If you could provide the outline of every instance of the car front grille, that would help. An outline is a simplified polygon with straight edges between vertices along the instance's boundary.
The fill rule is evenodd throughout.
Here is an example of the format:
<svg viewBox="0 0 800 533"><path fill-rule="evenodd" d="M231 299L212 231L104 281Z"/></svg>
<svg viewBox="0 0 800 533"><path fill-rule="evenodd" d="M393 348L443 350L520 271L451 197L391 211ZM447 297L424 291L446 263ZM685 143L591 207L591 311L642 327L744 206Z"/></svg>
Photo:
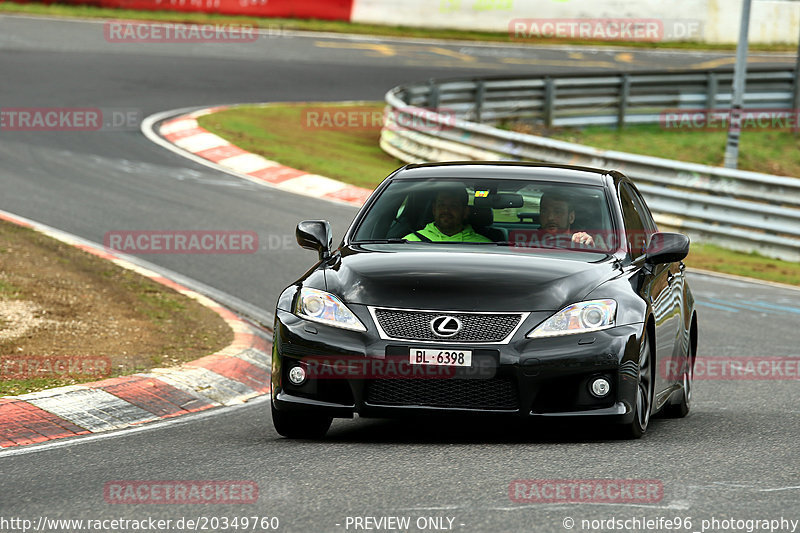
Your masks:
<svg viewBox="0 0 800 533"><path fill-rule="evenodd" d="M406 310L376 308L373 310L374 316L387 338L405 340L416 340L421 341L494 343L502 341L512 334L519 325L523 318L523 313L468 313ZM448 337L435 335L431 326L431 321L440 316L446 316L458 318L463 324L462 329L455 335Z"/></svg>
<svg viewBox="0 0 800 533"><path fill-rule="evenodd" d="M372 381L367 385L366 402L371 405L396 406L413 406L486 410L517 410L519 406L517 387L511 379L503 378L491 379L380 379Z"/></svg>

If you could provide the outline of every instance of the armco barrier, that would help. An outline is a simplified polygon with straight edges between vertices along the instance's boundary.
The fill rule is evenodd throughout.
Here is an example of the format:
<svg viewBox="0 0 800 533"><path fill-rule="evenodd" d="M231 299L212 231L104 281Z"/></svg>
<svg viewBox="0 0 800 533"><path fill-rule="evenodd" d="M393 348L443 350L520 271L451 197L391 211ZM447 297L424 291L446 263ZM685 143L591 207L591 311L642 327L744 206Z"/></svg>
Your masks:
<svg viewBox="0 0 800 533"><path fill-rule="evenodd" d="M545 121L545 113L530 113L539 106L562 107L547 99L526 98L526 91L548 83L540 78L434 81L427 83L397 87L387 92L386 99L390 111L379 142L386 152L406 162L461 160L529 160L597 167L620 170L636 181L661 226L680 230L702 240L745 251L754 251L792 261L800 261L800 179L710 166L594 148L538 136L503 130L462 118L487 117L489 108L493 119L526 116ZM685 72L627 75L629 96L642 78L648 81L653 101L661 105L669 99L683 103L688 108L705 107L710 92L697 93L697 81ZM748 94L745 107L794 108L797 96L788 80L794 73L785 69L752 70L747 82ZM552 80L566 98L583 99L583 112L571 114L570 124L596 124L600 115L592 106L592 96L580 97L594 81L616 78L607 74L602 76L568 76ZM730 101L730 88L718 82L730 78L721 73L699 73L710 81L705 86L713 91L717 109L720 102ZM634 122L657 121L657 113L631 113L625 110L613 112L619 117L639 116ZM595 99L593 104L602 110L607 105ZM431 109L447 109L447 114L432 113ZM414 120L415 113L424 116L424 120ZM441 128L431 127L431 123L441 124ZM503 114L496 111L505 105Z"/></svg>
<svg viewBox="0 0 800 533"><path fill-rule="evenodd" d="M442 108L467 120L489 124L508 118L524 118L538 121L547 126L623 125L662 122L668 128L670 112L729 108L731 100L732 71L700 70L667 72L596 73L553 77L493 78L462 80L433 80L426 84L407 85L395 89L394 93L407 104L420 107ZM794 87L794 69L789 67L775 68L752 67L748 69L747 90L743 105L744 109L797 109L800 105L800 95Z"/></svg>

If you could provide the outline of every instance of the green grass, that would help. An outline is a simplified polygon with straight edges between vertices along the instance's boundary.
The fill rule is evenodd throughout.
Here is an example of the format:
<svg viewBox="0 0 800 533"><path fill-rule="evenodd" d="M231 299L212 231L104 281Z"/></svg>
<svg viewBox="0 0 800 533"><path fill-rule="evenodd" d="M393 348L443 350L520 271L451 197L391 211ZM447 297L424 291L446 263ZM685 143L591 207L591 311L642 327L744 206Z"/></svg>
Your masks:
<svg viewBox="0 0 800 533"><path fill-rule="evenodd" d="M233 332L216 312L168 287L88 253L27 228L0 220L0 277L0 301L19 300L33 304L37 315L59 324L82 323L97 329L114 328L115 333L104 336L84 335L67 327L63 334L52 324L31 329L20 336L0 339L0 363L6 364L6 356L22 355L29 359L43 359L56 352L55 336L66 340L63 349L69 357L82 354L109 358L111 366L110 375L79 374L18 377L10 374L14 367L0 369L0 396L13 395L133 373L157 366L177 364L213 353L227 346L233 340ZM12 321L0 316L0 330L10 326Z"/></svg>
<svg viewBox="0 0 800 533"><path fill-rule="evenodd" d="M690 254L686 261L688 266L703 269L787 284L800 285L800 264L765 257L754 252L749 254L728 250L715 245L699 243L692 243Z"/></svg>
<svg viewBox="0 0 800 533"><path fill-rule="evenodd" d="M508 32L489 32L406 27L400 26L365 24L336 21L277 18L266 18L199 13L185 13L177 11L141 11L58 4L18 4L11 2L0 2L0 13L12 13L58 17L127 19L166 22L235 24L251 24L271 29L310 31L375 35L394 37L432 38L450 40L486 41L533 45L543 45L627 46L641 48L668 48L698 50L735 50L735 44L711 44L695 42L678 42L600 41L548 38L520 41L511 38ZM797 46L789 44L767 45L750 44L750 49L756 51L795 51Z"/></svg>
<svg viewBox="0 0 800 533"><path fill-rule="evenodd" d="M379 146L380 128L377 124L369 128L356 127L352 128L318 127L314 124L324 124L323 120L312 121L311 116L326 117L331 112L344 109L349 110L348 117L369 116L368 122L372 124L371 117L380 117L384 107L382 103L359 104L354 106L309 103L305 104L294 104L238 107L199 118L199 125L225 138L243 149L277 161L284 165L371 189L390 173L405 163L387 155Z"/></svg>
<svg viewBox="0 0 800 533"><path fill-rule="evenodd" d="M658 125L627 126L623 130L595 127L580 129L560 129L544 132L550 137L604 149L635 153L722 167L727 136L727 131L701 131L665 129ZM789 176L800 176L800 138L787 131L767 130L744 130L741 135L739 153L739 169ZM530 131L528 127L513 127L517 130Z"/></svg>
<svg viewBox="0 0 800 533"><path fill-rule="evenodd" d="M17 379L3 379L0 383L0 395L5 396L11 396L58 387L73 385L78 381L94 381L102 379L105 376L83 376L83 380L80 376L72 376L66 379L58 378L39 378Z"/></svg>
<svg viewBox="0 0 800 533"><path fill-rule="evenodd" d="M20 292L20 289L11 283L0 280L0 298L9 299L14 299L18 297Z"/></svg>
<svg viewBox="0 0 800 533"><path fill-rule="evenodd" d="M225 138L244 149L258 153L285 165L373 189L389 173L403 163L384 153L378 146L379 130L357 130L351 129L329 130L308 127L308 121L304 119L304 110L322 110L317 104L277 104L261 107L249 106L232 109L201 117L199 121L201 126ZM800 286L800 264L771 259L754 253L749 254L732 251L708 244L693 243L687 266ZM625 130L622 134L612 131L597 131L597 138L591 129L562 135L585 143L585 138L575 139L577 135L585 135L593 140L600 137L610 144L606 147L624 151L635 151L679 159L695 157L702 163L709 147L703 139L705 132L691 132L688 139L680 138L687 132L668 132L667 153L660 152L652 144L661 142L657 133L664 133L657 127L644 126ZM771 147L763 142L757 145L761 151L773 150L781 156L780 165L786 165L782 158L797 161L797 141L789 134L775 137L783 141ZM376 103L367 105L324 104L332 109L379 111L384 105ZM743 161L752 160L752 142L745 141L742 147Z"/></svg>
<svg viewBox="0 0 800 533"><path fill-rule="evenodd" d="M137 297L141 303L137 310L158 324L170 319L176 313L184 312L187 308L176 297L160 291L148 290L143 287L140 288L129 285L132 289L142 291L137 293Z"/></svg>

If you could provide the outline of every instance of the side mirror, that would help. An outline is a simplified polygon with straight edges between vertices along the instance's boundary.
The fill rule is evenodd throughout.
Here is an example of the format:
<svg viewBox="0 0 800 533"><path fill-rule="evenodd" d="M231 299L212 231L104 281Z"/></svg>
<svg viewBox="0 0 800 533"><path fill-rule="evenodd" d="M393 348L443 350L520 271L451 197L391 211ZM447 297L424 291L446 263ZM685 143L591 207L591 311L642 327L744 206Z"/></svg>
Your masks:
<svg viewBox="0 0 800 533"><path fill-rule="evenodd" d="M320 260L327 259L330 255L332 247L332 232L329 222L322 220L308 220L298 223L296 230L296 238L299 245L304 248L318 251Z"/></svg>
<svg viewBox="0 0 800 533"><path fill-rule="evenodd" d="M690 246L690 241L687 236L679 233L657 232L652 235L645 254L646 262L653 264L659 264L675 262L683 260L688 254Z"/></svg>

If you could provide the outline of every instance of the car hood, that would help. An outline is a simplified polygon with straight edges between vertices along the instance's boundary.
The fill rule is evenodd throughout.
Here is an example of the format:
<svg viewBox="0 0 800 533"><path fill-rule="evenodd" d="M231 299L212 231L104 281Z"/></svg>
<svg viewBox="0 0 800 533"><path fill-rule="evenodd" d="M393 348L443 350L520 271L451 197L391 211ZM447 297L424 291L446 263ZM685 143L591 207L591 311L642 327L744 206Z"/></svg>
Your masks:
<svg viewBox="0 0 800 533"><path fill-rule="evenodd" d="M603 254L549 250L540 251L538 255L505 252L500 248L487 248L483 246L470 246L470 251L464 251L464 245L437 245L437 250L425 250L423 245L410 249L411 244L396 245L365 245L345 247L325 271L327 290L343 297L345 302L374 306L444 310L504 311L553 311L581 299L601 283L614 275L613 263Z"/></svg>

